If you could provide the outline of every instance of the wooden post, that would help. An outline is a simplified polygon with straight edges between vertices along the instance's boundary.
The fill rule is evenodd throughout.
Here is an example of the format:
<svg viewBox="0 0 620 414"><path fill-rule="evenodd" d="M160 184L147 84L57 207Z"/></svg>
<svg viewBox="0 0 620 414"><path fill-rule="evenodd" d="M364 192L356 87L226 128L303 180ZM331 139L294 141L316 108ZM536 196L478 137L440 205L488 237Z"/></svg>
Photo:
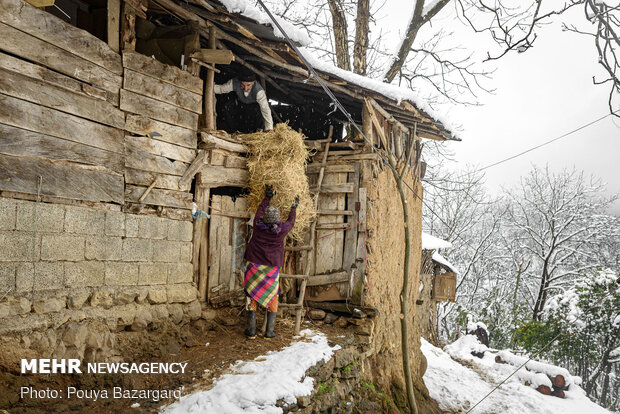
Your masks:
<svg viewBox="0 0 620 414"><path fill-rule="evenodd" d="M136 17L134 8L130 6L124 2L122 8L123 12L122 13L121 26L122 44L123 50L128 50L135 51L136 39L136 33L135 29Z"/></svg>
<svg viewBox="0 0 620 414"><path fill-rule="evenodd" d="M214 77L215 71L208 69L205 83L204 106L203 114L204 116L206 129L216 129L215 105L214 86ZM211 25L209 28L209 34L208 45L210 49L216 49L216 41L215 28Z"/></svg>
<svg viewBox="0 0 620 414"><path fill-rule="evenodd" d="M362 108L362 130L363 134L367 137L371 144L374 145L374 140L372 130L372 123L371 116L369 112L368 108L365 104Z"/></svg>
<svg viewBox="0 0 620 414"><path fill-rule="evenodd" d="M200 70L200 65L190 59L190 55L195 52L200 51L200 42L199 21L192 20L187 22L189 34L185 36L184 43L184 64L187 65L187 71L195 76L199 76Z"/></svg>
<svg viewBox="0 0 620 414"><path fill-rule="evenodd" d="M120 20L121 0L108 0L107 19L107 39L109 47L113 50L118 53L120 50Z"/></svg>
<svg viewBox="0 0 620 414"><path fill-rule="evenodd" d="M199 255L198 260L199 264L198 269L198 281L199 299L203 301L207 300L208 268L208 227L208 222L206 218L201 218L203 219L197 220L199 237ZM210 188L206 188L201 185L198 185L196 191L197 206L204 211L209 211L208 207L210 191ZM196 181L200 182L200 175ZM194 263L194 269L196 269L196 265ZM196 247L194 251L196 253Z"/></svg>

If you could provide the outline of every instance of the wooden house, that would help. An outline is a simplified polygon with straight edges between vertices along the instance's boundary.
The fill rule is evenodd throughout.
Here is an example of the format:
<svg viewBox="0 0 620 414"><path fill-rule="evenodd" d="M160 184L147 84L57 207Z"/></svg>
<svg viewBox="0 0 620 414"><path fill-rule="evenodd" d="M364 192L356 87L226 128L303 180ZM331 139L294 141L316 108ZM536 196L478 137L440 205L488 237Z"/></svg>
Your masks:
<svg viewBox="0 0 620 414"><path fill-rule="evenodd" d="M408 195L414 229L412 287L419 283L421 223L421 139L450 140L452 134L411 100L397 98L393 87L324 65L317 72L370 140L366 142L338 111L294 51L273 29L211 0L0 0L0 261L0 288L26 307L7 310L9 317L17 311L22 320L2 323L2 332L65 326L66 318L43 318L86 306L105 308L112 331L148 325L139 308L168 306L164 315L201 313L197 298L213 306L227 305L239 297L243 247L248 235L249 210L241 195L248 179L244 147L233 133L244 128L241 122L222 131L225 96L214 97L213 86L234 77L243 66L255 72L273 105L274 122L284 121L307 137L307 146L317 151L306 169L311 188L317 199L318 216L303 244L287 247L282 308L302 309L303 291L308 305L348 311L350 303L379 314L375 329L388 332L373 343L377 351L399 354L392 342L398 331L391 315L397 314L403 232L401 207L392 177L375 150L391 152L401 165L410 164L406 179L415 192ZM191 217L194 206L209 215ZM412 288L414 304L419 292Z"/></svg>

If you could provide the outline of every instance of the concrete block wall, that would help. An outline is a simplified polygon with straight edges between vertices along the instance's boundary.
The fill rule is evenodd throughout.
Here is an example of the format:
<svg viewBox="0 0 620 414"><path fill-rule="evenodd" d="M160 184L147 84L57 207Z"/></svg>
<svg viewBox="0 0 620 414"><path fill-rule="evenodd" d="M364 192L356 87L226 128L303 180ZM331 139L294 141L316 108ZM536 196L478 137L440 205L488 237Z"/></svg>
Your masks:
<svg viewBox="0 0 620 414"><path fill-rule="evenodd" d="M153 324L169 322L179 324L201 316L201 308L193 281L192 252L193 222L68 205L41 203L0 197L0 310L0 335L14 335L29 339L38 332L45 332L53 338L63 338L60 334L72 323L87 325L96 322L98 327L109 333L142 330ZM69 345L59 341L50 341L49 351L61 356ZM82 357L88 348L83 346L77 348Z"/></svg>
<svg viewBox="0 0 620 414"><path fill-rule="evenodd" d="M21 294L56 289L68 289L76 287L172 285L192 282L192 223L164 218L128 214L90 208L41 203L4 198L0 198L0 292L11 290L10 294Z"/></svg>

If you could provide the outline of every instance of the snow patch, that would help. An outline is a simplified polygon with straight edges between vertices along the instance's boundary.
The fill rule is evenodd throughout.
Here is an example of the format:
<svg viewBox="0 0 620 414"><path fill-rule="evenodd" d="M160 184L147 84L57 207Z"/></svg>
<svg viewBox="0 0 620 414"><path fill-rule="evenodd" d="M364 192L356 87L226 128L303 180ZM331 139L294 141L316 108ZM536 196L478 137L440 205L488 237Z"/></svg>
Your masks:
<svg viewBox="0 0 620 414"><path fill-rule="evenodd" d="M426 250L434 250L447 248L451 248L452 244L449 242L423 232L422 235L422 248Z"/></svg>
<svg viewBox="0 0 620 414"><path fill-rule="evenodd" d="M237 13L254 20L261 24L267 24L272 26L274 34L280 38L285 39L285 37L280 31L272 22L268 15L258 7L245 0L219 0L229 12ZM303 45L309 45L311 40L307 33L295 27L294 25L279 17L274 15L275 18L286 33L292 40Z"/></svg>
<svg viewBox="0 0 620 414"><path fill-rule="evenodd" d="M277 352L271 352L253 361L239 361L230 367L232 372L219 377L211 389L183 396L179 401L160 410L163 414L220 413L234 414L239 413L283 413L282 409L276 406L276 402L282 398L288 405L296 402L296 397L308 395L313 391L314 379L305 375L306 370L320 361L328 361L338 347L330 347L324 334L307 329L300 332L300 336L310 339L310 341L293 343L289 346Z"/></svg>
<svg viewBox="0 0 620 414"><path fill-rule="evenodd" d="M441 409L447 412L468 412L501 382L514 372L515 367L508 364L496 364L490 352L482 359L473 357L470 353L472 348L481 349L489 349L478 343L475 337L467 335L445 348L445 352L422 339L421 349L427 359L428 367L424 375L424 381L432 398L437 401ZM573 381L564 399L544 395L536 391L532 386L528 387L523 384L523 377L528 376L531 384L549 381L544 374L530 375L523 369L510 378L481 402L473 412L477 414L492 414L500 412L504 414L521 414L525 413L548 414L610 414L607 410L590 401L579 386L578 377L571 377ZM446 352L450 350L457 358L466 360L471 367L469 368L456 361ZM564 368L554 367L560 370Z"/></svg>

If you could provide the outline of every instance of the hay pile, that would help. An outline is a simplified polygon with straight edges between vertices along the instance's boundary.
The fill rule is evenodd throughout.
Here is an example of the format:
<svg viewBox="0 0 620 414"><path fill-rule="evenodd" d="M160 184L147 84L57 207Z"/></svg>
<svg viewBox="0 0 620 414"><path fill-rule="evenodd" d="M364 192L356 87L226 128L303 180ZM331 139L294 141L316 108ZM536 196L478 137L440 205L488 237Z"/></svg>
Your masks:
<svg viewBox="0 0 620 414"><path fill-rule="evenodd" d="M280 123L271 131L240 135L241 142L249 148L248 161L250 194L248 198L251 209L256 210L264 197L264 188L266 183L272 185L277 195L271 200L271 204L277 206L280 210L282 221L286 220L296 195L300 197L295 226L289 235L295 240L301 242L305 233L309 228L311 220L315 215L313 199L310 195L308 182L305 170L308 153L304 143L303 135L293 130L286 124Z"/></svg>

